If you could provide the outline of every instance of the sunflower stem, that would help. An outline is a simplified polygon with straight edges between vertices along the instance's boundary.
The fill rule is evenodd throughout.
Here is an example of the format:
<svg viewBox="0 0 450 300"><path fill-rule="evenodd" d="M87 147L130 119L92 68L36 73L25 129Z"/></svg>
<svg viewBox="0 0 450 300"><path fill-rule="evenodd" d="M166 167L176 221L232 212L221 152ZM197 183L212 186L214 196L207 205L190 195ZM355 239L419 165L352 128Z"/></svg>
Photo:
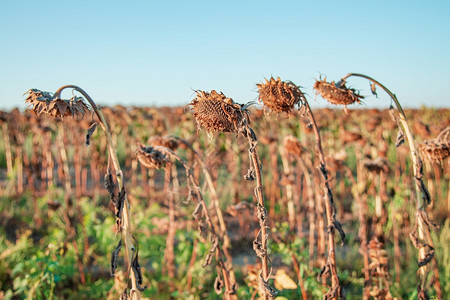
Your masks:
<svg viewBox="0 0 450 300"><path fill-rule="evenodd" d="M120 167L116 149L114 145L108 124L101 111L94 101L92 99L84 90L77 86L73 85L66 85L59 88L54 95L55 98L60 98L61 92L65 89L72 89L77 91L83 95L89 103L100 121L100 124L106 136L109 155L115 169L119 192L121 191L124 185L123 173ZM130 213L130 206L126 195L125 193L122 217L122 238L124 245L126 262L127 266L131 265L135 247L133 241L131 230ZM133 300L137 300L140 299L140 292L137 286L137 276L133 268L129 268L131 273L131 279Z"/></svg>
<svg viewBox="0 0 450 300"><path fill-rule="evenodd" d="M419 239L425 242L432 247L432 243L428 226L423 217L424 215L427 219L426 209L427 203L426 199L429 199L429 194L422 180L423 174L423 168L421 159L415 145L412 133L407 121L406 116L402 107L396 96L385 86L376 80L366 75L358 73L349 73L340 79L345 82L346 79L353 76L364 78L368 80L383 89L391 98L394 102L399 113L399 122L404 131L408 141L410 156L413 163L413 174L415 179L416 195L416 223ZM429 271L429 262L419 268L420 274L419 291L426 292L426 284ZM419 262L423 262L426 258L427 254L425 245L419 248Z"/></svg>

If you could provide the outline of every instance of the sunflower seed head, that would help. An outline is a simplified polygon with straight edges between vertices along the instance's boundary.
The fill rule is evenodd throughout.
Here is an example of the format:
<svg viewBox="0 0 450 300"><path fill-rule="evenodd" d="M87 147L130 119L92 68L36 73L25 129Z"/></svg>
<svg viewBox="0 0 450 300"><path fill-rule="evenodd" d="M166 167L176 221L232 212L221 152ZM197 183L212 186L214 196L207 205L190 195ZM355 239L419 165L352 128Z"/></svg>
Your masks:
<svg viewBox="0 0 450 300"><path fill-rule="evenodd" d="M447 128L440 132L440 134L434 139L425 142L419 145L419 151L422 156L429 161L434 162L442 162L450 156L450 127Z"/></svg>
<svg viewBox="0 0 450 300"><path fill-rule="evenodd" d="M287 153L297 156L301 156L304 151L304 150L299 140L293 136L291 135L287 136L286 136L283 141L283 145Z"/></svg>
<svg viewBox="0 0 450 300"><path fill-rule="evenodd" d="M379 157L373 160L369 159L364 159L362 162L363 166L370 172L381 173L381 172L387 174L389 173L390 169L388 160L384 158Z"/></svg>
<svg viewBox="0 0 450 300"><path fill-rule="evenodd" d="M358 94L355 89L350 89L345 86L345 82L341 81L337 84L333 81L327 83L326 78L323 80L316 80L314 87L316 94L320 94L324 99L333 104L338 105L347 105L355 103L361 103L360 99L363 99L364 97Z"/></svg>
<svg viewBox="0 0 450 300"><path fill-rule="evenodd" d="M199 129L203 128L204 129L211 132L215 131L222 132L237 132L240 125L244 118L244 114L248 116L248 112L246 108L234 102L231 98L227 98L223 93L217 93L214 89L210 92L200 91L196 91L196 96L189 105L193 107L195 120Z"/></svg>
<svg viewBox="0 0 450 300"><path fill-rule="evenodd" d="M155 136L150 139L150 144L153 146L162 146L170 149L173 151L175 151L179 146L180 142L175 138L171 136Z"/></svg>
<svg viewBox="0 0 450 300"><path fill-rule="evenodd" d="M259 101L263 103L264 106L274 111L279 112L285 112L289 113L294 109L295 105L299 105L305 96L298 86L289 81L282 81L278 76L275 80L272 76L269 81L266 78L264 83L257 84L259 95Z"/></svg>
<svg viewBox="0 0 450 300"><path fill-rule="evenodd" d="M136 156L141 164L145 167L151 169L159 169L165 166L165 165L169 160L167 156L161 152L157 150L152 147L147 147L143 144L139 144L137 149L136 152Z"/></svg>
<svg viewBox="0 0 450 300"><path fill-rule="evenodd" d="M27 98L25 99L25 103L29 104L29 108L35 112L39 116L43 113L48 115L54 118L63 118L69 116L80 118L82 118L89 109L85 103L82 97L78 97L74 96L69 100L65 100L54 97L51 93L38 90L39 89L31 89L24 94L28 94Z"/></svg>

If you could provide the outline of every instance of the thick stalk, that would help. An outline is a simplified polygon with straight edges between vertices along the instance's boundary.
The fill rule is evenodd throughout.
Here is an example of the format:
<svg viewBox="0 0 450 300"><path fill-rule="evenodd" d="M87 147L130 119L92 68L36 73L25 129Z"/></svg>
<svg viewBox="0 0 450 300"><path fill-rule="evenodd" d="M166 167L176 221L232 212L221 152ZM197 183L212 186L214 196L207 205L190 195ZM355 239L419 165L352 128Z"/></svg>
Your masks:
<svg viewBox="0 0 450 300"><path fill-rule="evenodd" d="M257 139L252 129L247 125L245 129L245 136L247 137L249 144L249 151L251 160L256 178L255 196L257 197L257 215L259 220L260 230L259 234L260 238L259 242L257 236L254 242L254 249L257 255L261 259L262 271L260 278L261 282L260 285L263 289L264 299L273 299L276 292L268 283L269 277L268 256L267 249L268 231L269 227L267 225L267 211L265 205L260 159L256 150L257 144Z"/></svg>
<svg viewBox="0 0 450 300"><path fill-rule="evenodd" d="M108 149L111 161L115 170L119 190L121 191L124 185L123 173L122 173L116 151L108 125L101 111L89 95L84 90L77 86L73 85L67 85L58 89L55 93L55 98L60 98L61 92L65 89L73 89L79 92L84 96L91 106L98 118L101 126L106 136ZM127 196L125 193L122 217L122 239L125 247L125 256L127 263L127 267L131 264L135 247L132 240L129 206ZM131 274L132 291L133 299L140 299L140 292L137 288L136 281L137 277L132 267L130 269Z"/></svg>

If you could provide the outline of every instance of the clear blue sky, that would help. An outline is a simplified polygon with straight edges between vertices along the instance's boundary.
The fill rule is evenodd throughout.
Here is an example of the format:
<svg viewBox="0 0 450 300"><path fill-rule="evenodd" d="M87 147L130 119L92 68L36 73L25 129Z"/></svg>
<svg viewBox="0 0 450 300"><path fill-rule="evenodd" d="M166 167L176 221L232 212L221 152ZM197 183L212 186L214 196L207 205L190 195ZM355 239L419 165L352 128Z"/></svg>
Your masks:
<svg viewBox="0 0 450 300"><path fill-rule="evenodd" d="M240 103L258 99L255 84L272 75L291 80L304 87L314 106L326 106L325 100L319 98L314 102L313 83L319 72L336 81L348 72L360 72L373 77L389 87L405 107L434 106L450 107L450 1L258 1L40 1L0 0L0 108L25 107L22 94L31 87L53 92L63 84L75 84L85 89L98 104L146 105L184 105L192 99L194 89L219 90ZM359 79L353 79L350 86L360 89L363 95L370 95L369 84ZM386 95L378 99L371 97L364 101L370 106L380 102L384 108L390 104Z"/></svg>

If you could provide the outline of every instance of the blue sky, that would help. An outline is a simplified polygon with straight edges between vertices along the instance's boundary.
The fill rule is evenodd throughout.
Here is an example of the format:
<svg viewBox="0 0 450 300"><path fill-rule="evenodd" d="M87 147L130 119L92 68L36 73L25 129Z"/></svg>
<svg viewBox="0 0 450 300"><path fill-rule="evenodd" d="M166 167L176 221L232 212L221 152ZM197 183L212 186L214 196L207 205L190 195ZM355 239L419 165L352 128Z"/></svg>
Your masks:
<svg viewBox="0 0 450 300"><path fill-rule="evenodd" d="M329 106L322 98L314 100L313 83L320 74L326 75L328 79L337 80L348 72L359 72L373 77L391 89L405 107L433 106L438 107L450 107L448 87L450 82L450 1L282 1L206 1L23 1L1 0L0 5L0 109L16 107L25 108L22 94L30 88L52 91L65 84L75 84L86 90L97 103L105 105L183 105L192 100L194 89L222 91L239 103L258 99L255 84L272 75L300 84L310 96L313 106ZM361 79L350 79L350 85L365 95L370 95L369 84ZM385 107L389 105L388 97L379 93L381 98L370 97L364 101L367 105Z"/></svg>

